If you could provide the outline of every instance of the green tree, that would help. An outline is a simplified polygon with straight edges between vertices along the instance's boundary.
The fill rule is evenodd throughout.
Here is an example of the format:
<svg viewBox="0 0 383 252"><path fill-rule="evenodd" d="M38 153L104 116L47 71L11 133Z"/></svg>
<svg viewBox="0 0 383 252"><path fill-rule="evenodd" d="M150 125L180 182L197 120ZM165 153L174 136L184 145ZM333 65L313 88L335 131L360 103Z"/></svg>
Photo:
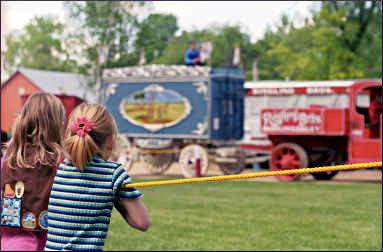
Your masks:
<svg viewBox="0 0 383 252"><path fill-rule="evenodd" d="M212 29L215 33L214 46L212 54L212 66L217 67L228 67L232 65L233 53L235 44L239 44L241 55L241 62L244 70L251 70L254 56L255 56L255 52L251 44L249 35L241 31L241 26L223 26Z"/></svg>
<svg viewBox="0 0 383 252"><path fill-rule="evenodd" d="M314 22L318 25L317 38L322 37L322 49L326 48L325 54L338 64L333 65L329 72L330 78L374 78L381 77L381 57L376 57L376 55L381 55L381 5L381 1L332 1L330 2L322 2L322 9L314 17ZM339 47L336 51L334 47L331 51L329 45L325 46L326 43L330 43ZM331 40L323 38L322 34L331 35Z"/></svg>
<svg viewBox="0 0 383 252"><path fill-rule="evenodd" d="M270 51L289 37L289 29L294 26L293 25L286 15L282 15L280 24L276 26L276 31L272 31L270 26L267 27L263 39L258 40L253 46L253 50L255 51L255 56L257 60L257 65L259 77L260 80L277 80L285 78L277 67L280 66L283 59L277 54Z"/></svg>
<svg viewBox="0 0 383 252"><path fill-rule="evenodd" d="M101 90L102 86L101 77L104 67L118 67L125 66L133 62L132 56L132 52L133 39L137 30L138 23L137 18L137 14L140 9L148 4L147 2L125 1L89 1L83 2L69 1L64 3L71 16L79 24L80 28L74 34L81 41L84 48L83 52L86 62L83 66L87 71L95 77L99 89ZM102 55L102 48L109 47L108 55ZM108 56L105 63L101 62L101 56Z"/></svg>
<svg viewBox="0 0 383 252"><path fill-rule="evenodd" d="M381 1L328 1L330 2L322 1L322 8L317 17L319 22L323 21L323 23L340 30L339 35L345 45L351 52L356 53L363 39L369 25L373 19L374 15L379 14L381 15Z"/></svg>
<svg viewBox="0 0 383 252"><path fill-rule="evenodd" d="M64 24L55 21L53 17L46 16L48 17L35 17L27 24L22 32L18 34L14 33L9 34L6 39L7 50L3 52L5 70L10 74L15 71L16 68L21 66L30 68L46 70L64 71L75 72L77 68L75 60L72 59L69 51L65 49L62 42L66 40L66 36L64 33Z"/></svg>
<svg viewBox="0 0 383 252"><path fill-rule="evenodd" d="M270 50L283 39L284 33L273 32L269 26L264 34L264 38L257 41L253 46L254 52L255 50L255 55L257 62L258 75L260 80L274 80L283 79L282 75L277 71L275 70L275 66L280 65L280 60L278 55L266 54Z"/></svg>
<svg viewBox="0 0 383 252"><path fill-rule="evenodd" d="M358 50L360 57L364 59L366 70L366 77L371 78L381 78L382 76L382 23L382 2L378 1L376 4L376 8L373 13L371 20L366 30L363 40L362 40Z"/></svg>
<svg viewBox="0 0 383 252"><path fill-rule="evenodd" d="M137 53L141 48L145 48L145 57L147 62L149 63L156 57L161 57L163 54L163 52L170 40L173 39L178 29L177 19L174 15L168 14L151 14L137 26L139 30L137 34L137 38L135 41L135 46Z"/></svg>
<svg viewBox="0 0 383 252"><path fill-rule="evenodd" d="M267 31L264 38L260 40L254 45L258 61L260 79L280 79L289 78L295 80L338 79L367 78L381 78L381 57L375 57L381 54L381 2L368 3L364 2L333 2L323 2L320 11L314 12L313 19L307 19L303 27L295 28L292 22L285 16L281 17L282 24L278 26L276 32Z"/></svg>

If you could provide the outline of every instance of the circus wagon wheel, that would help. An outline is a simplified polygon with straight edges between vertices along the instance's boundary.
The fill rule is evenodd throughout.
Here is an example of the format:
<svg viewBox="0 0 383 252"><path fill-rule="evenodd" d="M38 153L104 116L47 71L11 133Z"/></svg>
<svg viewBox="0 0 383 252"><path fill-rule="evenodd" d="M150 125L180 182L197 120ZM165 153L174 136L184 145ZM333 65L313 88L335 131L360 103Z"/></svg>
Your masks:
<svg viewBox="0 0 383 252"><path fill-rule="evenodd" d="M232 154L228 157L227 158L223 157L220 156L220 152L217 152L216 159L216 161L220 169L225 175L229 175L240 174L245 168L246 164L245 162L246 158L246 154L244 151L239 148L231 148L234 150Z"/></svg>
<svg viewBox="0 0 383 252"><path fill-rule="evenodd" d="M203 175L207 173L208 165L209 167L208 153L205 148L199 145L192 144L187 146L182 149L180 154L179 157L179 165L182 173L185 177L190 178L195 177L196 175L196 171L197 159L201 160L200 161L200 171L201 175Z"/></svg>
<svg viewBox="0 0 383 252"><path fill-rule="evenodd" d="M118 135L116 142L116 149L112 154L111 160L121 163L126 171L128 171L132 169L133 165L133 147L129 139L122 135Z"/></svg>
<svg viewBox="0 0 383 252"><path fill-rule="evenodd" d="M145 163L146 167L152 174L157 175L163 174L166 170L168 170L175 159L176 151L175 147L172 149L141 149L140 151L140 155Z"/></svg>

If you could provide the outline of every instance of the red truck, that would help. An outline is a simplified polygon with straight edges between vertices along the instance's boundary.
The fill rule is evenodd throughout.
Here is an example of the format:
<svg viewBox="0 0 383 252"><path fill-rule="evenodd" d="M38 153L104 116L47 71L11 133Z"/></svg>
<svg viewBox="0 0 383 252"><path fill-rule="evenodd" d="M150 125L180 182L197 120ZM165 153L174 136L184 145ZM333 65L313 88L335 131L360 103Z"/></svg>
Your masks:
<svg viewBox="0 0 383 252"><path fill-rule="evenodd" d="M331 165L336 164L382 161L382 85L381 80L364 80L362 81L318 81L274 82L266 81L244 84L249 89L247 96L254 99L247 102L251 107L253 114L248 111L244 119L253 123L247 125L248 130L254 125L253 131L245 132L245 136L249 141L242 144L242 148L269 154L269 165L271 170L282 170ZM332 172L312 173L316 180L330 180L337 172ZM297 179L299 175L276 176L282 181L289 181ZM254 112L256 103L258 111ZM257 128L255 122L259 123Z"/></svg>

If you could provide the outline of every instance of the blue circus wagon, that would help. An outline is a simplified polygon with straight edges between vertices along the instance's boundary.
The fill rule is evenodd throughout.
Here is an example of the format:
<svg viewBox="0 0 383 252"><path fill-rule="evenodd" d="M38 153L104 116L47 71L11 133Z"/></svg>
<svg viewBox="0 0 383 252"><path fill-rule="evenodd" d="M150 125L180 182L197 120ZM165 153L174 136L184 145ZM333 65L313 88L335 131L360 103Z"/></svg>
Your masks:
<svg viewBox="0 0 383 252"><path fill-rule="evenodd" d="M210 158L214 160L225 174L239 173L244 169L246 153L234 143L243 137L244 107L244 74L238 69L214 69L202 66L196 67L191 67L176 65L153 65L148 66L105 69L103 76L104 86L102 101L114 117L117 123L119 134L119 160L123 162L141 157L153 174L160 174L167 170L174 161L178 160L181 170L185 177L192 177L196 175L196 163L199 159L201 175L206 174Z"/></svg>

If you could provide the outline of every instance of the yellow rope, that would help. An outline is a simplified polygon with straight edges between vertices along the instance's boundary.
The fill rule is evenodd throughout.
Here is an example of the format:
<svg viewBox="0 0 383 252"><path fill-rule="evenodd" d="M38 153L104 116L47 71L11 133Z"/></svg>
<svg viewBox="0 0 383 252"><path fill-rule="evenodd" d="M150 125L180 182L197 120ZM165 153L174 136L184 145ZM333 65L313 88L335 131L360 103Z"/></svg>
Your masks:
<svg viewBox="0 0 383 252"><path fill-rule="evenodd" d="M260 177L280 175L284 175L299 174L308 173L323 172L339 170L348 170L357 169L378 167L382 167L382 161L378 162L362 163L345 165L327 166L311 168L304 168L287 170L277 171L273 171L261 172L245 174L233 175L217 176L197 178L171 180L148 182L134 183L123 186L124 188L135 187L158 186L162 185L177 184L192 183L197 182L220 181L224 180L245 179Z"/></svg>

